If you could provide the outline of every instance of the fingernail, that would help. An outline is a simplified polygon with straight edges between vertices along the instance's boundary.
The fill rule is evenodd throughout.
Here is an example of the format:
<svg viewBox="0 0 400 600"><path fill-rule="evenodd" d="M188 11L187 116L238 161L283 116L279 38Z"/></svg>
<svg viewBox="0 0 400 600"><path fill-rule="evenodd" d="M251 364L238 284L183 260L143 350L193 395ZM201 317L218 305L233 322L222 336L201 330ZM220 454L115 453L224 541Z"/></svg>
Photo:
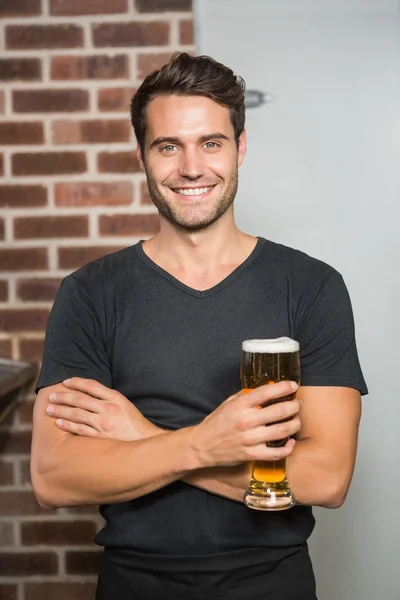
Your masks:
<svg viewBox="0 0 400 600"><path fill-rule="evenodd" d="M63 425L63 420L61 419L57 419L56 421L56 425L60 427Z"/></svg>
<svg viewBox="0 0 400 600"><path fill-rule="evenodd" d="M303 405L303 401L300 399L297 400L299 401L301 408Z"/></svg>
<svg viewBox="0 0 400 600"><path fill-rule="evenodd" d="M64 384L68 384L70 382L71 378L67 378L69 379L65 379L63 382Z"/></svg>
<svg viewBox="0 0 400 600"><path fill-rule="evenodd" d="M49 400L53 401L54 400L56 399L56 392L55 394L54 392L49 395Z"/></svg>
<svg viewBox="0 0 400 600"><path fill-rule="evenodd" d="M297 390L298 388L298 386L296 382L291 381L290 384L293 391Z"/></svg>
<svg viewBox="0 0 400 600"><path fill-rule="evenodd" d="M50 414L54 413L54 411L55 407L51 405L49 406L48 406L46 410L48 414Z"/></svg>

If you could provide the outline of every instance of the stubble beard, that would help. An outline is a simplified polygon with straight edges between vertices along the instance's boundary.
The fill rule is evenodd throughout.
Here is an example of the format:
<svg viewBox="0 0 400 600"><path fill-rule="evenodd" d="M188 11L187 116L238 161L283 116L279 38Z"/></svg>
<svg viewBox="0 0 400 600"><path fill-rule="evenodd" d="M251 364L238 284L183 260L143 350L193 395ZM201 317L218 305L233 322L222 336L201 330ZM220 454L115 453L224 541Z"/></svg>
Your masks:
<svg viewBox="0 0 400 600"><path fill-rule="evenodd" d="M226 212L232 204L236 195L238 187L238 169L235 170L222 197L216 201L209 214L205 215L198 215L194 214L190 220L177 209L168 202L164 196L160 193L150 172L146 168L146 173L149 192L152 201L162 216L178 230L184 232L192 232L206 229L218 221ZM203 185L199 185L194 181L187 181L186 186L189 182L193 187L203 187Z"/></svg>

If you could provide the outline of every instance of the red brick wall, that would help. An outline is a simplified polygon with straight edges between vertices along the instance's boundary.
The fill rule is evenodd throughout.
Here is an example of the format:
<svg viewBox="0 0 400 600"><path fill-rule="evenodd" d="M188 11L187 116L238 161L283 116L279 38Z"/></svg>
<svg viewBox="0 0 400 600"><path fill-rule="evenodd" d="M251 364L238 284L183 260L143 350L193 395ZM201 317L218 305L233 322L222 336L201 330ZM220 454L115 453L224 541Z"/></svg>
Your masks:
<svg viewBox="0 0 400 600"><path fill-rule="evenodd" d="M148 198L146 184L133 153L135 144L129 123L129 103L132 93L146 74L167 60L175 49L193 51L191 0L0 0L0 356L40 361L47 317L61 278L87 261L148 236L157 229L157 215ZM0 429L0 600L86 600L93 597L99 554L91 540L102 522L93 508L63 509L50 512L41 510L32 494L29 475L29 459L33 394L28 394L20 409Z"/></svg>

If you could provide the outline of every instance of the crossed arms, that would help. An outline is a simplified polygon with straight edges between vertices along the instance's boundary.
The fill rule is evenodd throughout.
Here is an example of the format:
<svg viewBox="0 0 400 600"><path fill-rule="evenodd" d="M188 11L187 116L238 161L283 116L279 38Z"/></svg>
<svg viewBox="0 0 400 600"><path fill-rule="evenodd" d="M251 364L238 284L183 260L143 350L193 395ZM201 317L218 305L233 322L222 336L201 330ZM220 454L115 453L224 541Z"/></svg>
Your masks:
<svg viewBox="0 0 400 600"><path fill-rule="evenodd" d="M69 381L41 389L35 402L31 465L32 483L39 503L47 508L80 504L123 502L149 493L180 479L189 484L219 495L241 502L250 477L249 461L287 459L288 478L297 502L335 508L344 502L354 468L361 408L360 393L350 387L301 387L297 393L303 404L296 400L258 408L269 400L292 393L289 381L261 387L246 395L239 392L225 401L198 425L175 431L164 431L153 425L122 395L91 380L73 378ZM267 447L266 442L283 438L294 435L283 448ZM61 427L56 424L56 416L64 421ZM55 407L51 415L46 411L49 405Z"/></svg>

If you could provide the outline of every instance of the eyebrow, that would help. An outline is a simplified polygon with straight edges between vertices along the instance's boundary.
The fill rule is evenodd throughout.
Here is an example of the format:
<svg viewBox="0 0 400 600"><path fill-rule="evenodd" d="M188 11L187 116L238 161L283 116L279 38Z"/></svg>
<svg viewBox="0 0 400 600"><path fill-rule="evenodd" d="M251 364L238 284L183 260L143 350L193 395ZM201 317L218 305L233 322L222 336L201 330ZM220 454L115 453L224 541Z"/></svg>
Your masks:
<svg viewBox="0 0 400 600"><path fill-rule="evenodd" d="M150 149L151 149L162 144L171 144L182 145L182 141L177 137L165 136L167 137L158 137L153 140L150 145ZM222 133L218 132L201 136L198 141L202 143L213 140L229 140L229 137Z"/></svg>

